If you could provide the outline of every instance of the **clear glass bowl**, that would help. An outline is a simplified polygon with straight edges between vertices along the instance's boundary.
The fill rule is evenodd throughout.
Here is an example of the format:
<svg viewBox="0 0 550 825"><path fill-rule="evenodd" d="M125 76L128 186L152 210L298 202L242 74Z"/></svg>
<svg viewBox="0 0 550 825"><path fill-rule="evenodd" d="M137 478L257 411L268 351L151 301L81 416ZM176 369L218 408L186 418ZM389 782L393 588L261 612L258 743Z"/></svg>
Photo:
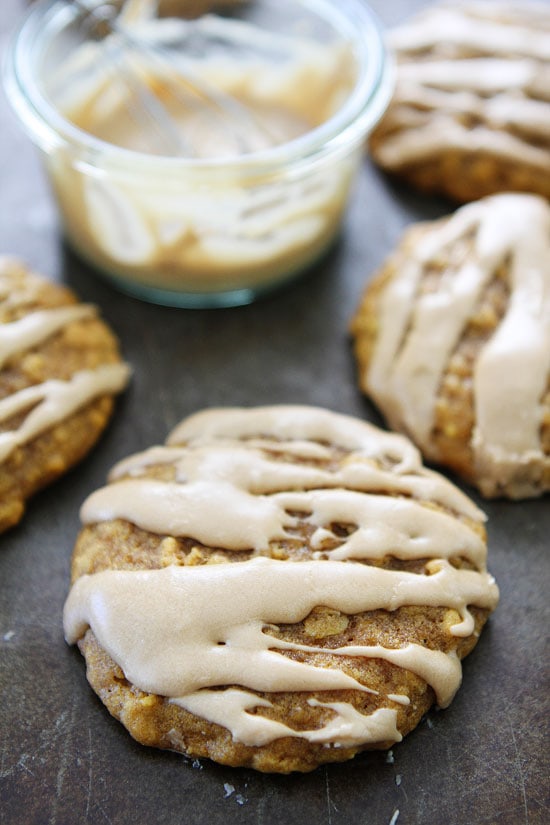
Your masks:
<svg viewBox="0 0 550 825"><path fill-rule="evenodd" d="M180 152L128 142L121 119L119 77L127 90L135 85L136 77L127 78L127 66L103 42L95 42L77 9L63 0L42 0L31 8L7 49L4 78L9 99L32 140L40 149L58 204L66 236L78 253L122 290L151 302L188 307L227 306L247 303L310 266L325 251L338 232L367 136L382 114L391 94L393 75L377 21L362 0L254 0L240 3L228 1L220 16L201 18L206 28L213 22L224 26L217 38L237 39L237 44L218 54L215 36L193 33L190 40L174 42L170 19L163 18L162 72L184 53L185 68L234 98L246 87L245 103L254 116L284 117L277 142L256 140L254 121L213 119L201 111L202 131L184 117L182 135L192 133L191 146ZM141 109L135 117L136 98L124 99L124 117L146 132ZM117 117L97 126L110 104ZM135 30L158 45L158 31ZM222 143L211 151L204 148L212 134ZM244 154L235 144L243 138ZM237 138L228 137L234 126Z"/></svg>

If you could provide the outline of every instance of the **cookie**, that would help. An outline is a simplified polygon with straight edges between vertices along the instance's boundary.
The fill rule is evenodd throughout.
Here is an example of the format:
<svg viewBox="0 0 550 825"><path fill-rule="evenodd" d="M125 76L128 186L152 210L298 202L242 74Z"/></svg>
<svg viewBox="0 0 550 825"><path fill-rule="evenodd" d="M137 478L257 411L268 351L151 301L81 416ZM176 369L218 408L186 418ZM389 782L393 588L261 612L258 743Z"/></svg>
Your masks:
<svg viewBox="0 0 550 825"><path fill-rule="evenodd" d="M418 451L407 439L348 416L311 406L209 409L184 420L161 445L118 463L107 486L91 494L82 507L83 526L73 553L72 586L64 608L65 636L86 656L88 681L110 711L141 743L266 772L309 771L323 763L347 760L363 749L390 747L412 729L435 701L442 707L449 705L461 680L460 659L474 647L481 629L498 598L497 587L486 569L486 544L482 513L454 485L422 466Z"/></svg>
<svg viewBox="0 0 550 825"><path fill-rule="evenodd" d="M388 34L389 44L396 54L397 74L395 94L385 116L371 137L370 146L373 159L385 170L424 191L443 194L459 202L468 202L497 192L524 191L550 197L550 9L547 3L522 2L468 2L432 6Z"/></svg>
<svg viewBox="0 0 550 825"><path fill-rule="evenodd" d="M452 216L435 222L413 225L405 234L399 246L368 285L352 324L361 388L374 400L392 428L410 436L429 460L447 466L478 488L485 497L505 496L520 499L550 491L550 207L546 201L535 195L501 194L462 207Z"/></svg>
<svg viewBox="0 0 550 825"><path fill-rule="evenodd" d="M83 458L96 442L111 416L114 395L122 390L128 379L128 367L121 362L116 340L93 306L80 303L70 291L31 272L21 262L8 258L0 258L0 532L17 524L23 516L26 500L40 489L56 479Z"/></svg>

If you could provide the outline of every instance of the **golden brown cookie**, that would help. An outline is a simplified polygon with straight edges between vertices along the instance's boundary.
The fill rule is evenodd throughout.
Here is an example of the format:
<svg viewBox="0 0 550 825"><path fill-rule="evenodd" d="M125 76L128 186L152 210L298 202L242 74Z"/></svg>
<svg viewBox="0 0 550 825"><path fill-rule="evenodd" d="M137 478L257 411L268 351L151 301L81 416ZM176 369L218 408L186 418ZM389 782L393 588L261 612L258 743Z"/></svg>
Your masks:
<svg viewBox="0 0 550 825"><path fill-rule="evenodd" d="M57 478L85 456L97 440L109 420L113 406L113 396L124 388L128 378L128 367L121 362L116 339L100 319L94 307L80 303L70 291L31 272L20 262L10 258L0 258L0 532L18 523L22 517L27 499L37 491Z"/></svg>
<svg viewBox="0 0 550 825"><path fill-rule="evenodd" d="M393 47L397 60L397 82L394 96L385 116L371 137L370 147L374 160L384 169L424 191L442 193L460 202L467 202L500 191L526 191L550 197L550 10L549 4L517 0L513 2L477 2L449 3L431 6L389 34L389 45Z"/></svg>
<svg viewBox="0 0 550 825"><path fill-rule="evenodd" d="M451 217L409 228L397 249L368 285L352 324L361 387L376 403L393 429L409 434L428 459L447 466L478 487L483 495L517 498L540 495L550 489L550 207L546 201L534 195L500 194L463 207Z"/></svg>
<svg viewBox="0 0 550 825"><path fill-rule="evenodd" d="M109 710L140 743L268 772L309 771L323 763L347 760L361 750L390 747L414 727L434 702L447 707L461 681L460 659L472 649L499 593L487 570L483 514L454 485L423 467L417 451L405 437L386 433L357 419L312 406L209 409L183 420L166 443L117 464L107 486L93 493L82 507L83 526L73 554L72 587L63 612L66 641L77 644L86 659L88 680Z"/></svg>

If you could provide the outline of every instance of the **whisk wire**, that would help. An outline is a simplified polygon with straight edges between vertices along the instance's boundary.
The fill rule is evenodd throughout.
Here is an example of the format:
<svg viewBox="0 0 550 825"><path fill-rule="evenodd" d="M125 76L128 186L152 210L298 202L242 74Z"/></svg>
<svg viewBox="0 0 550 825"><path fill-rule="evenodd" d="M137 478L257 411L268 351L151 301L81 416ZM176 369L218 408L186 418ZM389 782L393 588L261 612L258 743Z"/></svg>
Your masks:
<svg viewBox="0 0 550 825"><path fill-rule="evenodd" d="M94 40L102 44L104 54L118 80L124 83L133 101L134 116L148 129L154 132L158 149L164 153L192 156L194 151L189 141L185 139L182 128L164 103L147 82L146 66L153 69L152 75L161 78L163 93L185 112L189 110L210 116L212 127L220 126L231 134L240 153L248 152L254 135L269 145L276 142L274 135L249 107L219 89L199 75L183 53L177 53L177 61L163 46L132 34L126 25L119 23L120 8L112 2L89 4L83 0L72 0L72 4L77 7ZM132 56L138 60L131 66Z"/></svg>

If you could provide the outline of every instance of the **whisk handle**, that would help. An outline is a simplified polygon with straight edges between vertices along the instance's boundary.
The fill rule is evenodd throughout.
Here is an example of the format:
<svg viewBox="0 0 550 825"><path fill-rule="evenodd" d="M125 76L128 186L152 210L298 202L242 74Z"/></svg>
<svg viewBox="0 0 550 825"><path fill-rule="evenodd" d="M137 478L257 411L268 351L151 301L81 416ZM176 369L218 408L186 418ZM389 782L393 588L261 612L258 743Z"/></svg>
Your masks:
<svg viewBox="0 0 550 825"><path fill-rule="evenodd" d="M91 6L84 0L70 0L70 5L75 6L82 16L82 20L90 23L90 34L97 40L103 40L118 29L115 20L120 10L111 2L104 2L95 6Z"/></svg>

